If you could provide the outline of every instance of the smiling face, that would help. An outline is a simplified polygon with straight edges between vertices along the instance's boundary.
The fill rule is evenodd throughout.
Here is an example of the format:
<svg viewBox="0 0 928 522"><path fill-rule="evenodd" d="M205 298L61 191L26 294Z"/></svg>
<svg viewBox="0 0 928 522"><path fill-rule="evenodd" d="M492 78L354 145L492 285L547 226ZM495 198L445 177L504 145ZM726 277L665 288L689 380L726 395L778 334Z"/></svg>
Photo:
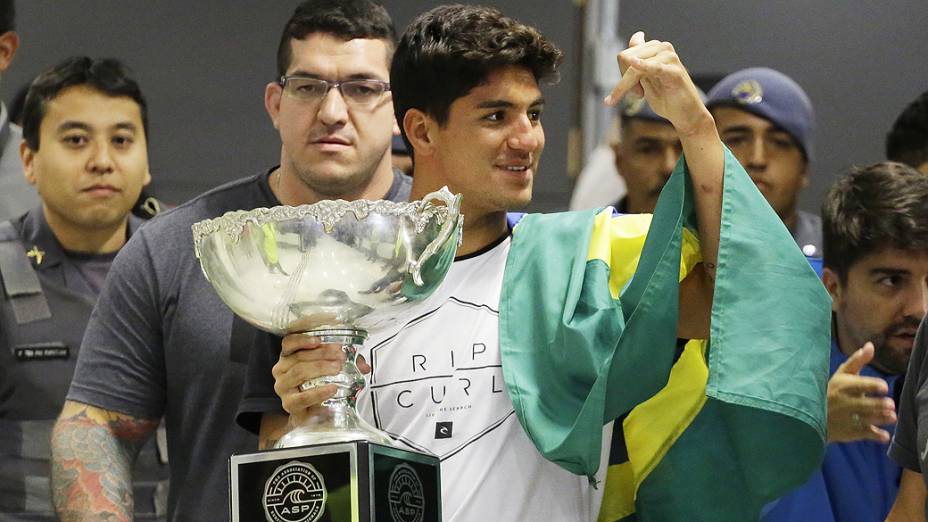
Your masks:
<svg viewBox="0 0 928 522"><path fill-rule="evenodd" d="M926 301L928 294L928 252L916 252L887 248L863 257L849 268L846 283L842 283L835 272L826 267L823 276L825 285L832 297L837 332L843 354L849 354L868 341L872 341L875 347L875 356L871 365L888 374L899 374L905 371L913 346L914 336L926 312Z"/></svg>
<svg viewBox="0 0 928 522"><path fill-rule="evenodd" d="M304 198L333 197L349 198L362 190L376 172L391 174L389 149L395 125L390 92L386 92L372 104L361 106L348 104L336 87L331 89L319 100L302 99L292 95L275 81L266 87L265 105L275 127L279 130L282 142L281 171L286 177L299 180ZM291 40L292 58L286 74L335 81L367 79L389 82L388 42L378 39L358 39L346 40L324 33L313 33L301 40Z"/></svg>
<svg viewBox="0 0 928 522"><path fill-rule="evenodd" d="M541 119L544 101L534 76L526 67L505 66L490 73L485 80L450 105L448 118L443 126L430 119L429 130L428 163L440 183L447 184L453 192L464 194L464 213L472 221L490 213L498 213L523 207L531 201L533 182L545 142ZM421 151L416 148L416 162Z"/></svg>
<svg viewBox="0 0 928 522"><path fill-rule="evenodd" d="M742 165L767 200L783 221L791 225L796 212L797 198L800 190L808 184L806 161L800 148L791 136L768 120L736 108L723 106L713 108L712 112L721 138Z"/></svg>
<svg viewBox="0 0 928 522"><path fill-rule="evenodd" d="M57 222L69 229L101 230L123 225L143 186L150 182L146 139L139 105L129 97L108 95L84 85L65 88L46 104L46 111L39 128L39 150L32 150L24 143L21 150L26 179L35 186L42 200L46 217L53 229Z"/></svg>

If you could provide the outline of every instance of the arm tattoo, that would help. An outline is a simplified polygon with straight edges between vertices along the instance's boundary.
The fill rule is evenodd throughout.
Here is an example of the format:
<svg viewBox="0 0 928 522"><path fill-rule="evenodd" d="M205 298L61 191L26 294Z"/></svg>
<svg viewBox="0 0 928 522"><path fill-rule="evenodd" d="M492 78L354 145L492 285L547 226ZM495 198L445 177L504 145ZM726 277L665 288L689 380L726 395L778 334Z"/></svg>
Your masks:
<svg viewBox="0 0 928 522"><path fill-rule="evenodd" d="M74 402L67 401L52 434L52 493L56 511L62 522L81 521L131 521L133 509L132 466L140 448L158 425L159 420L141 419Z"/></svg>

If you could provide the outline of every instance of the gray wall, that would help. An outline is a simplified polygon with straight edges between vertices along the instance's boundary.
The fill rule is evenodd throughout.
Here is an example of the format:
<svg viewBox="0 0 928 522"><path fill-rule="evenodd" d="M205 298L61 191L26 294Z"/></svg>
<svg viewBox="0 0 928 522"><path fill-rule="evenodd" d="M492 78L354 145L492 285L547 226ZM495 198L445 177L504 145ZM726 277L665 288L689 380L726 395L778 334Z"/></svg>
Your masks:
<svg viewBox="0 0 928 522"><path fill-rule="evenodd" d="M133 67L149 99L151 118L150 149L155 191L169 201L180 202L214 185L267 167L277 160L280 143L262 108L263 85L274 76L274 55L280 31L296 1L204 0L197 2L125 0L85 0L66 2L51 0L19 0L18 24L23 47L0 84L5 98L36 73L68 55L116 56ZM851 164L881 160L883 137L898 111L928 85L928 35L928 5L925 0L849 1L721 1L621 0L620 29L625 36L640 27L656 37L673 41L693 73L719 73L761 63L782 70L805 86L817 110L819 121L817 155L811 187L803 195L802 206L814 210L834 175ZM508 14L538 26L567 53L561 85L545 90L549 105L544 119L548 142L532 208L542 210L566 207L570 185L566 177L566 134L576 112L579 12L575 1L489 0L483 3L501 5ZM419 12L442 1L385 0L399 28Z"/></svg>
<svg viewBox="0 0 928 522"><path fill-rule="evenodd" d="M5 100L9 100L19 86L64 57L77 54L118 57L133 68L150 105L150 154L154 192L168 202L181 202L213 186L272 166L279 158L279 140L263 109L263 86L275 75L275 52L281 30L297 2L201 0L197 2L125 0L85 0L66 2L54 0L19 0L17 26L23 44L12 66L0 82ZM545 91L550 103L545 118L549 137L534 209L554 209L565 205L569 184L565 174L569 100L574 96L571 81ZM570 2L551 3L542 16L532 0L509 0L504 9L507 14L536 25L570 52L578 12ZM399 31L420 11L447 2L418 0L385 0ZM574 74L570 64L565 69L565 79Z"/></svg>
<svg viewBox="0 0 928 522"><path fill-rule="evenodd" d="M928 89L928 4L925 0L888 0L879 2L806 0L766 1L761 0L684 2L667 0L621 0L620 34L629 35L639 28L656 38L672 41L692 73L725 73L755 65L765 65L782 71L802 85L812 99L818 120L816 161L812 166L811 184L801 196L800 205L807 209L817 211L824 193L835 177L851 165L872 163L884 159L884 137L898 113L921 92Z"/></svg>

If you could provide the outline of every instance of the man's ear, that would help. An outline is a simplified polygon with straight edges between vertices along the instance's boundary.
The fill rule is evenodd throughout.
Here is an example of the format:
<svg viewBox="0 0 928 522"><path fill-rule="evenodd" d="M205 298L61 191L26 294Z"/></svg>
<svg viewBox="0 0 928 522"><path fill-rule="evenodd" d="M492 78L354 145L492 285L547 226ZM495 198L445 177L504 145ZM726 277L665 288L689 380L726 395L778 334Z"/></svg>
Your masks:
<svg viewBox="0 0 928 522"><path fill-rule="evenodd" d="M433 129L437 128L437 123L430 117L420 110L416 109L408 109L403 118L403 126L406 136L410 143L413 149L409 154L414 154L421 156L429 156L435 153L436 145Z"/></svg>
<svg viewBox="0 0 928 522"><path fill-rule="evenodd" d="M264 101L265 108L270 118L275 129L279 129L279 117L281 97L283 90L281 86L275 82L267 83L265 90Z"/></svg>
<svg viewBox="0 0 928 522"><path fill-rule="evenodd" d="M25 140L22 140L20 144L20 155L23 166L24 177L30 185L36 185L36 179L34 169L35 152L30 148Z"/></svg>
<svg viewBox="0 0 928 522"><path fill-rule="evenodd" d="M832 311L836 311L841 302L843 290L839 274L830 268L827 267L823 269L822 280L825 287L832 299Z"/></svg>
<svg viewBox="0 0 928 522"><path fill-rule="evenodd" d="M0 72L4 71L11 65L19 46L19 39L17 33L9 31L0 35Z"/></svg>

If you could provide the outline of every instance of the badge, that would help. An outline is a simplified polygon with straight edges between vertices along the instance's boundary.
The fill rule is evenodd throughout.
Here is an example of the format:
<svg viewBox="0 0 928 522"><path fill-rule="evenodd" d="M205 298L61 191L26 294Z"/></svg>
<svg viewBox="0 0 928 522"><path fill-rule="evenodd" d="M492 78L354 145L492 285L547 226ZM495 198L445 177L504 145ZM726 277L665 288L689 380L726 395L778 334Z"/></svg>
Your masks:
<svg viewBox="0 0 928 522"><path fill-rule="evenodd" d="M69 350L68 346L61 342L45 342L43 343L36 343L17 345L13 347L13 352L16 359L22 362L36 360L65 359L69 358Z"/></svg>
<svg viewBox="0 0 928 522"><path fill-rule="evenodd" d="M31 249L26 253L27 257L35 259L36 265L41 265L45 255L45 252L39 249L37 246L33 245L32 249Z"/></svg>
<svg viewBox="0 0 928 522"><path fill-rule="evenodd" d="M746 80L736 85L732 91L732 95L740 104L750 105L760 103L763 99L763 90L760 84L754 80Z"/></svg>

